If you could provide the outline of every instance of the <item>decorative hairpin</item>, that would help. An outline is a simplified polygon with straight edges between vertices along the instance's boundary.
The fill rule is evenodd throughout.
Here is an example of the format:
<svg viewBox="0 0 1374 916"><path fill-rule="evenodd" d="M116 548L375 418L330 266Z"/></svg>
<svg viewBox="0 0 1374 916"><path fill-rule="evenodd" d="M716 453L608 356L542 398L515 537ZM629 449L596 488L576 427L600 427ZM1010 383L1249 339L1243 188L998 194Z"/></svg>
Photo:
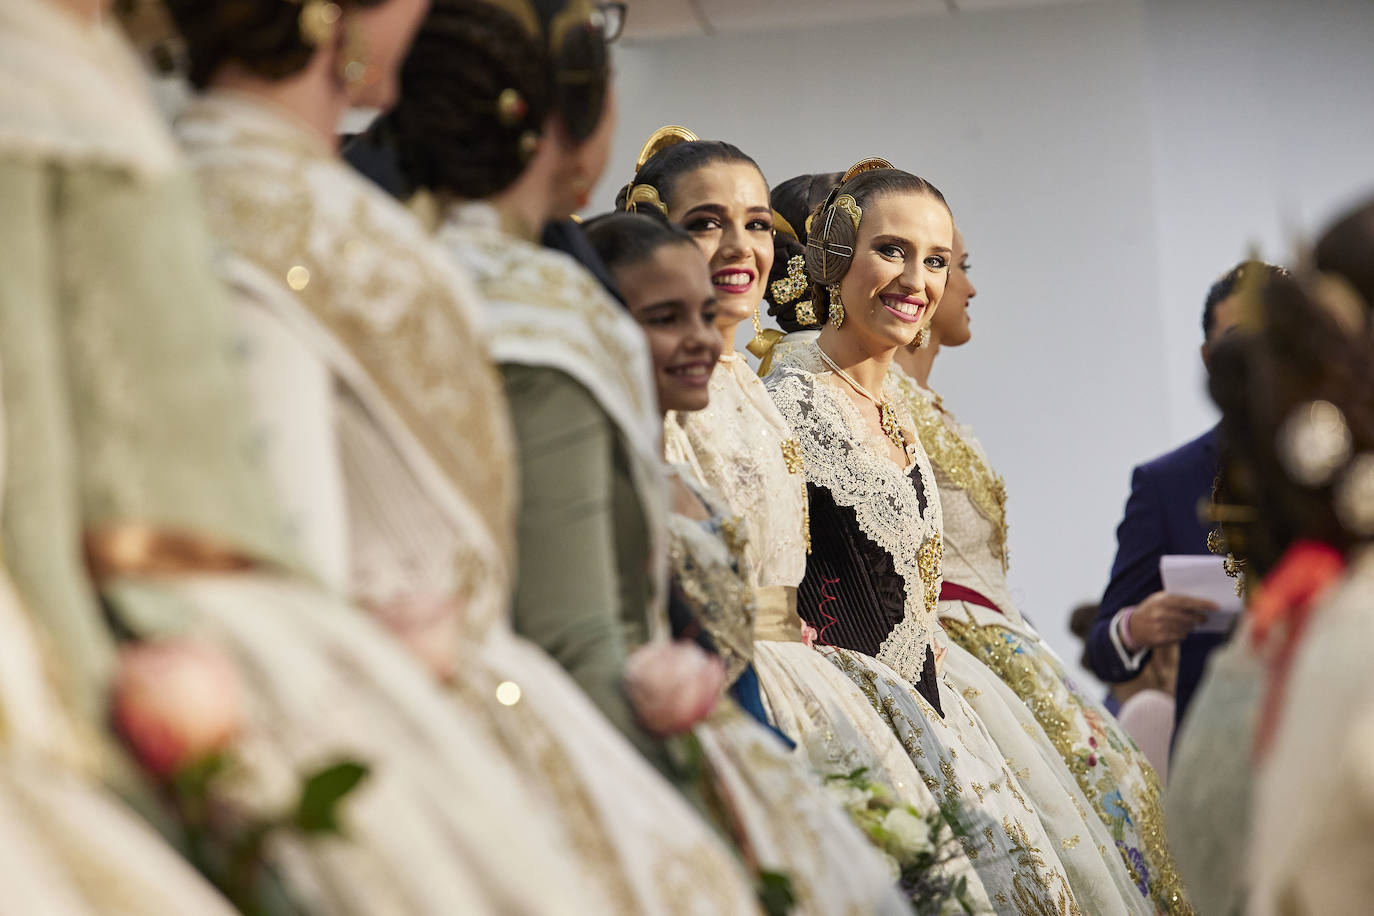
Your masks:
<svg viewBox="0 0 1374 916"><path fill-rule="evenodd" d="M1314 400L1294 411L1283 423L1278 431L1277 444L1278 455L1291 479L1306 487L1319 487L1329 483L1337 472L1349 462L1352 452L1352 434L1342 411L1334 404L1325 400Z"/></svg>
<svg viewBox="0 0 1374 916"><path fill-rule="evenodd" d="M775 303L780 305L789 303L799 298L806 290L809 284L805 271L805 257L801 255L795 255L788 259L786 276L774 281L770 286L770 292Z"/></svg>
<svg viewBox="0 0 1374 916"><path fill-rule="evenodd" d="M628 188L625 196L624 211L628 213L638 213L641 206L651 206L665 217L668 213L668 208L661 198L656 188L647 184L631 184Z"/></svg>
<svg viewBox="0 0 1374 916"><path fill-rule="evenodd" d="M794 241L800 244L801 241L793 226L790 223L782 214L775 209L772 212L775 232L780 233L790 238Z"/></svg>
<svg viewBox="0 0 1374 916"><path fill-rule="evenodd" d="M687 128L677 125L667 125L654 131L642 146L636 161L634 176L626 186L624 213L638 213L641 206L650 206L666 217L668 213L668 209L657 189L651 185L636 182L638 175L646 163L661 151L684 142L694 142L699 139L697 135Z"/></svg>

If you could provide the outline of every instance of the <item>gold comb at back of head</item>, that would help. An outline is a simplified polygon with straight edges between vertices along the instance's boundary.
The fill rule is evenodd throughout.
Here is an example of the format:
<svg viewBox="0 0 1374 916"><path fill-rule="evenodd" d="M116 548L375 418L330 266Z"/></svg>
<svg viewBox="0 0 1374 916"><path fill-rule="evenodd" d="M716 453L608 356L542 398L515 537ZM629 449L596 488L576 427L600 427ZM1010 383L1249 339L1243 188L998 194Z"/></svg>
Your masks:
<svg viewBox="0 0 1374 916"><path fill-rule="evenodd" d="M677 125L668 125L658 129L651 134L642 147L636 161L635 170L637 174L646 162L659 152L677 144L687 142L697 142L700 138L694 132L685 127Z"/></svg>
<svg viewBox="0 0 1374 916"><path fill-rule="evenodd" d="M845 184L857 175L870 171L882 169L891 169L895 168L889 161L876 157L870 157L859 161L850 167L841 178L840 185Z"/></svg>

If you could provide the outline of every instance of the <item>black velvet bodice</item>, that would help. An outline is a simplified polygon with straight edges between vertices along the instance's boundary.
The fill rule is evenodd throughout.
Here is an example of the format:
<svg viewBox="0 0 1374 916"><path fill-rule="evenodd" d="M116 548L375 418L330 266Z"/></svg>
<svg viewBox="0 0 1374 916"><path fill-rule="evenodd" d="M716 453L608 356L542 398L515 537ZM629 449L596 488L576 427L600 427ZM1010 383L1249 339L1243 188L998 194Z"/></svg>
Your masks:
<svg viewBox="0 0 1374 916"><path fill-rule="evenodd" d="M905 615L905 581L894 568L893 558L862 531L852 508L837 505L829 491L808 482L811 541L805 576L798 589L798 612L805 621L821 633L817 643L855 650L876 657L882 643ZM913 685L942 716L932 650L928 647L919 682ZM919 471L914 467L909 476L923 512L928 501Z"/></svg>

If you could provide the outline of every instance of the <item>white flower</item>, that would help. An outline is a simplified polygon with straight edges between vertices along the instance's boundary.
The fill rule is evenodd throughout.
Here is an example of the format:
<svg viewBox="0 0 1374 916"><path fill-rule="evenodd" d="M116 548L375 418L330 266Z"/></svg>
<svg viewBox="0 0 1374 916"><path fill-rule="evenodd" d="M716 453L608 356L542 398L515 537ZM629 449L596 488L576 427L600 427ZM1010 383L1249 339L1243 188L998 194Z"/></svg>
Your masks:
<svg viewBox="0 0 1374 916"><path fill-rule="evenodd" d="M870 791L860 788L845 780L831 780L826 782L826 791L836 802L849 811L862 811L867 805L872 796Z"/></svg>
<svg viewBox="0 0 1374 916"><path fill-rule="evenodd" d="M901 862L909 863L918 857L935 851L931 840L929 824L923 819L913 814L904 807L897 807L889 811L883 819L882 826L891 836L890 850Z"/></svg>

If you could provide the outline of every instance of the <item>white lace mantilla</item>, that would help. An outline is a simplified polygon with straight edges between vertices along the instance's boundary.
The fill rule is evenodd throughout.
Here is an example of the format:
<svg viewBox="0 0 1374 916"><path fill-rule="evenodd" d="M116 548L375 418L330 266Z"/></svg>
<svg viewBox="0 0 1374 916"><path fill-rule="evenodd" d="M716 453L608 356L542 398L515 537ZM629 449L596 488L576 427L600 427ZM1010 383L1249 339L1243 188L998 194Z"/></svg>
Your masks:
<svg viewBox="0 0 1374 916"><path fill-rule="evenodd" d="M671 414L665 424L665 445L669 460L688 463L708 486L725 498L732 512L742 520L748 536L746 573L752 587L796 587L804 576L806 560L806 490L801 459L794 436L761 383L739 354L728 354L714 370L710 383L710 405L704 410L686 414Z"/></svg>
<svg viewBox="0 0 1374 916"><path fill-rule="evenodd" d="M663 625L660 604L666 594L668 505L661 455L661 419L652 380L652 366L642 330L587 270L563 253L544 248L504 231L498 211L487 203L471 202L449 207L438 233L439 242L475 277L485 303L488 344L496 362L552 368L565 373L588 390L616 426L629 447L635 486L648 521L652 589L649 619L655 632Z"/></svg>
<svg viewBox="0 0 1374 916"><path fill-rule="evenodd" d="M96 165L147 177L164 174L178 168L180 160L167 128L152 102L150 87L134 54L114 24L86 24L48 0L5 0L0 3L0 155Z"/></svg>
<svg viewBox="0 0 1374 916"><path fill-rule="evenodd" d="M838 505L851 508L862 531L893 558L894 568L904 581L905 615L882 642L877 657L908 680L918 679L938 625L931 596L937 594L941 577L939 558L943 519L938 493L929 461L913 432L910 414L888 382L885 392L892 400L902 427L908 431L911 458L921 477L927 501L923 512L908 475L912 467L901 469L887 458L887 440L879 441L820 357L817 344L792 349L777 362L765 383L780 412L799 438L808 482L827 490Z"/></svg>

